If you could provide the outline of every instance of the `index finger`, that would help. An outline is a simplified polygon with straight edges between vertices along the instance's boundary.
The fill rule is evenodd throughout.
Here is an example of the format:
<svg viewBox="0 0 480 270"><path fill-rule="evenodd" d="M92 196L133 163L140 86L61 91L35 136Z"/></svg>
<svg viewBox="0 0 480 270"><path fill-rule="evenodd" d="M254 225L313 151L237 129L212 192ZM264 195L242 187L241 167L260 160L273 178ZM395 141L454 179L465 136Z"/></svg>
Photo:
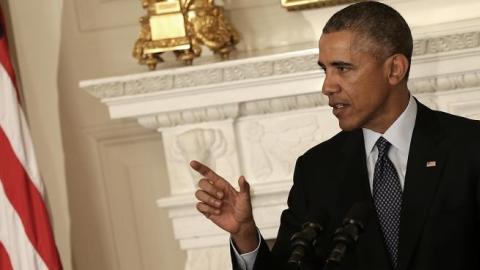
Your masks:
<svg viewBox="0 0 480 270"><path fill-rule="evenodd" d="M190 161L190 165L192 168L203 176L211 180L215 181L222 178L207 166L195 160Z"/></svg>

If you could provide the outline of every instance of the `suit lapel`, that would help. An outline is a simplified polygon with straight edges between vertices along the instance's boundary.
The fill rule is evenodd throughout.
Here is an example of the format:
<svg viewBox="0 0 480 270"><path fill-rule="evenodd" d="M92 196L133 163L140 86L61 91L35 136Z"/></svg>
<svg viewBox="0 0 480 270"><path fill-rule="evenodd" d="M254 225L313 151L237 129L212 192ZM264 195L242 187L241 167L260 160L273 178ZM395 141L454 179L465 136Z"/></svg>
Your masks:
<svg viewBox="0 0 480 270"><path fill-rule="evenodd" d="M341 190L340 201L342 204L342 209L348 211L355 202L367 202L371 201L370 190L368 178L368 174L366 166L366 161L363 134L362 130L355 130L350 135L349 139L344 146L342 150L344 157L343 159L345 163L343 165L340 190Z"/></svg>
<svg viewBox="0 0 480 270"><path fill-rule="evenodd" d="M417 116L411 142L404 187L401 217L399 252L399 261L398 270L406 270L411 260L419 240L434 197L437 190L441 172L446 162L446 153L439 151L441 142L443 137L443 132L437 122L434 112L417 102L418 106Z"/></svg>

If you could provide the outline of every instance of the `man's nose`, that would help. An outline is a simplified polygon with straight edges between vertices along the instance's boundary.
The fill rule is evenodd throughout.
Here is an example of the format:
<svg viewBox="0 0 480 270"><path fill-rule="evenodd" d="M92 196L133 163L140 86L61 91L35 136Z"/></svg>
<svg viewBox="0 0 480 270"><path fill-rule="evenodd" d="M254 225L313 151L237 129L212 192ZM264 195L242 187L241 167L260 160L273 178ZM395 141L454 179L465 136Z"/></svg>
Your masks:
<svg viewBox="0 0 480 270"><path fill-rule="evenodd" d="M322 93L327 96L329 96L340 91L340 87L337 81L334 77L334 76L327 74L327 71L325 74L325 77L322 88Z"/></svg>

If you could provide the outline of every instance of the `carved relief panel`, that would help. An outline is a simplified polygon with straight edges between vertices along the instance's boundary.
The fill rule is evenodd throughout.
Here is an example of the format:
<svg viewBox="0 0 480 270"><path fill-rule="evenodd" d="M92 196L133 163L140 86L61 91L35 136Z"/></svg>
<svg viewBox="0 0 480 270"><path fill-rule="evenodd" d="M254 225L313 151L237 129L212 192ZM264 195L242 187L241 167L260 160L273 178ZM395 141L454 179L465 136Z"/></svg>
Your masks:
<svg viewBox="0 0 480 270"><path fill-rule="evenodd" d="M438 97L438 103L441 110L454 114L469 118L474 119L480 120L480 94L479 89L477 86L476 88L466 89L461 91L449 92L445 93Z"/></svg>
<svg viewBox="0 0 480 270"><path fill-rule="evenodd" d="M197 181L200 176L195 172L189 168L189 162L194 159L206 164L230 181L235 184L237 178L240 173L239 169L235 139L233 128L233 122L231 120L213 123L204 123L196 125L191 125L168 129L163 131L164 144L172 195L176 194L189 193L196 189Z"/></svg>
<svg viewBox="0 0 480 270"><path fill-rule="evenodd" d="M339 130L337 122L332 114L330 109L323 107L303 110L296 114L289 114L281 113L270 115L251 117L239 121L238 126L238 133L241 147L242 157L242 161L247 179L253 183L260 183L280 181L290 181L292 176L296 158L309 148L329 138Z"/></svg>

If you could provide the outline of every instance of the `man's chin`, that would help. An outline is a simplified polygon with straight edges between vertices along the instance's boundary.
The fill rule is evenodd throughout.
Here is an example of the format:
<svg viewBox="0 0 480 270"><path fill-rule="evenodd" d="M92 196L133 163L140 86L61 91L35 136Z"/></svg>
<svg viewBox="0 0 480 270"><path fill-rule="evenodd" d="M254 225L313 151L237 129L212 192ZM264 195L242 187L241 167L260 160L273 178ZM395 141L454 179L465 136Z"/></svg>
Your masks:
<svg viewBox="0 0 480 270"><path fill-rule="evenodd" d="M350 121L350 123L343 121L339 121L339 127L344 131L352 131L358 128L358 125L354 124L356 123L351 123Z"/></svg>

